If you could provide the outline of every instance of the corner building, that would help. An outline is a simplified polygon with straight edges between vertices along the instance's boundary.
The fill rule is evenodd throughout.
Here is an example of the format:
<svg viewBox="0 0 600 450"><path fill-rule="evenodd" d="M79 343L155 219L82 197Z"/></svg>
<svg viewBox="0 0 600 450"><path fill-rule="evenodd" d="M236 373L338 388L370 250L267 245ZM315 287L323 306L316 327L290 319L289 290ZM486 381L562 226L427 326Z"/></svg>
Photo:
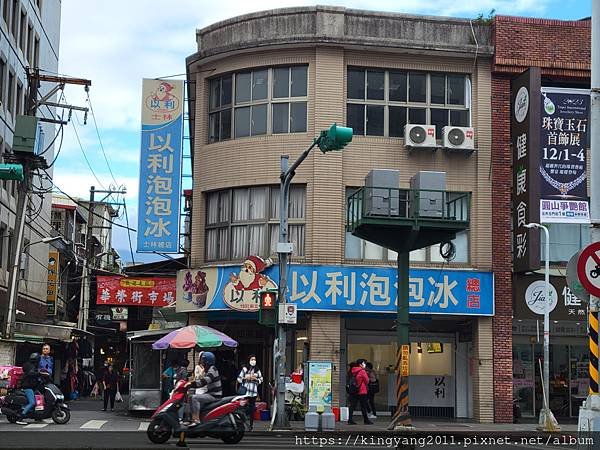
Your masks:
<svg viewBox="0 0 600 450"><path fill-rule="evenodd" d="M471 192L470 230L455 237L456 258L448 263L441 258L438 245L412 252L410 277L411 411L415 417L472 418L481 422L494 422L496 407L508 412L497 421L512 420L511 398L495 397L490 392L499 372L494 373L493 351L506 344L493 336L494 288L492 268L491 89L492 37L490 26L470 20L404 15L319 6L273 10L233 18L197 31L198 51L187 58L189 109L194 181L191 223L191 269L223 267L226 272L236 272L249 255L277 258L280 155L288 154L292 163L320 132L335 122L355 128L353 140L343 151L324 154L315 149L298 169L291 188L288 231L295 248L288 278L289 300L298 304L298 324L288 327L287 363L289 371L305 360L333 360L333 405L346 405L345 385L347 364L361 356L373 362L382 386L375 400L380 416L395 409L396 293L396 254L346 233L347 197L364 183L365 177L371 169L394 169L400 172L400 188L410 188L410 178L419 171L440 171L446 174L446 191ZM195 309L184 308L178 293L178 309L189 312L190 322L214 326L240 341L237 364L250 353L256 353L267 379L272 378L272 329L258 325L256 313L235 311L214 302ZM442 128L448 126L473 127L475 152L442 149ZM439 148L405 147L404 124L434 124ZM265 271L277 282L276 265Z"/></svg>

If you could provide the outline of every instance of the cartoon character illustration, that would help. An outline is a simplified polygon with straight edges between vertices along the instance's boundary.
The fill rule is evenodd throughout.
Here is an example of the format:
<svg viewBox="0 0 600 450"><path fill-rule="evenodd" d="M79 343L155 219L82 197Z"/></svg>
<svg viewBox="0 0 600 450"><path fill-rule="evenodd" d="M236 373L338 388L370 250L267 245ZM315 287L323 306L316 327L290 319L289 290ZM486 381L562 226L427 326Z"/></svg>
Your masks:
<svg viewBox="0 0 600 450"><path fill-rule="evenodd" d="M234 309L246 311L257 311L259 307L258 300L258 291L268 289L276 289L276 284L268 277L261 272L274 263L271 259L264 260L257 256L249 256L242 265L239 274L232 273L229 278L229 281L223 290L225 303L230 307Z"/></svg>
<svg viewBox="0 0 600 450"><path fill-rule="evenodd" d="M156 92L153 93L153 99L158 101L165 102L173 99L174 98L170 91L173 90L174 86L167 82L161 82Z"/></svg>

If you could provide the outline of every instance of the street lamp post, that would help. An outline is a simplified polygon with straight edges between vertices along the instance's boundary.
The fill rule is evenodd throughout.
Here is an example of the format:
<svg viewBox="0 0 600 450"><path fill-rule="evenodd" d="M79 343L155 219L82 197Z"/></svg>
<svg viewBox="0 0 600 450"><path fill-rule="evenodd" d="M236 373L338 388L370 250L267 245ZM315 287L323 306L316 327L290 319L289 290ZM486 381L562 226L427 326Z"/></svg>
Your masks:
<svg viewBox="0 0 600 450"><path fill-rule="evenodd" d="M523 226L527 228L538 228L543 230L545 234L545 276L544 280L545 286L544 330L543 348L544 352L543 376L544 394L544 407L543 412L545 416L543 423L545 428L551 413L549 406L549 351L550 323L549 318L551 302L550 293L549 270L549 263L550 259L549 252L550 248L549 231L547 227L538 223L529 223Z"/></svg>
<svg viewBox="0 0 600 450"><path fill-rule="evenodd" d="M5 328L5 337L10 339L13 335L14 329L14 323L16 319L15 313L18 293L18 288L20 279L19 274L19 269L21 262L21 256L28 247L40 243L45 243L45 244L59 240L63 240L68 246L68 242L61 236L57 236L53 237L47 237L37 241L24 245L21 251L16 254L20 257L15 257L12 265L10 269L9 279L10 281L9 285L8 306Z"/></svg>

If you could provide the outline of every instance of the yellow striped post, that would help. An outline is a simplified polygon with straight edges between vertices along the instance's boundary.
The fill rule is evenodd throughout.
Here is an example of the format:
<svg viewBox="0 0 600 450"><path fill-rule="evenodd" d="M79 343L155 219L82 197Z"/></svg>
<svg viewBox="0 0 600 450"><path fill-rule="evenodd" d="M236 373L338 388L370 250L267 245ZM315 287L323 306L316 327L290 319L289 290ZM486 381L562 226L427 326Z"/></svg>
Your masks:
<svg viewBox="0 0 600 450"><path fill-rule="evenodd" d="M599 354L598 339L598 311L590 311L589 316L589 343L590 353L589 368L590 380L589 395L598 394L599 382L598 375L598 358Z"/></svg>

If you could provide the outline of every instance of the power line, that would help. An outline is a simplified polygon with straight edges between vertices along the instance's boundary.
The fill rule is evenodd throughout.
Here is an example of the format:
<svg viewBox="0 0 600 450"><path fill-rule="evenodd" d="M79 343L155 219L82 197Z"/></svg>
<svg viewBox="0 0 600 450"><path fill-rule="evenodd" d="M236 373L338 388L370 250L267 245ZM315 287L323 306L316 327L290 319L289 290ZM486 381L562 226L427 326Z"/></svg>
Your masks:
<svg viewBox="0 0 600 450"><path fill-rule="evenodd" d="M130 251L131 253L132 263L135 264L135 259L132 246L131 237L131 232L129 226L129 222L125 199L123 202L126 221L126 222L128 229L128 238Z"/></svg>
<svg viewBox="0 0 600 450"><path fill-rule="evenodd" d="M71 123L75 132L76 137L83 155L86 162L95 179L103 189L107 189L105 187L99 179L92 167L85 151L82 144L74 122L72 120ZM75 115L77 116L76 112Z"/></svg>
<svg viewBox="0 0 600 450"><path fill-rule="evenodd" d="M96 132L100 145L100 147L110 174L114 182L118 185L118 183L114 175L107 157L100 135L99 130L97 123L89 94L89 91L87 91L87 100L92 117Z"/></svg>

